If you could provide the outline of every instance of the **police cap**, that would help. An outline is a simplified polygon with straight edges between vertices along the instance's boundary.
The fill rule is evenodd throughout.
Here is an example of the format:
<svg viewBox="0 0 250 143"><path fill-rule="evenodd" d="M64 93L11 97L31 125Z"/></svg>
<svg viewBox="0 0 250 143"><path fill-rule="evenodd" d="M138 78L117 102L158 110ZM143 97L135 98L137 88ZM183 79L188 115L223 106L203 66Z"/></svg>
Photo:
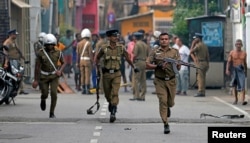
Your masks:
<svg viewBox="0 0 250 143"><path fill-rule="evenodd" d="M202 39L201 38L204 36L200 33L195 33L195 36L194 34L193 39L198 38Z"/></svg>
<svg viewBox="0 0 250 143"><path fill-rule="evenodd" d="M118 36L119 32L118 30L114 29L106 31L106 36L110 37L111 36Z"/></svg>
<svg viewBox="0 0 250 143"><path fill-rule="evenodd" d="M7 35L16 34L14 35L20 34L15 30L17 29L13 29L7 32L9 34Z"/></svg>

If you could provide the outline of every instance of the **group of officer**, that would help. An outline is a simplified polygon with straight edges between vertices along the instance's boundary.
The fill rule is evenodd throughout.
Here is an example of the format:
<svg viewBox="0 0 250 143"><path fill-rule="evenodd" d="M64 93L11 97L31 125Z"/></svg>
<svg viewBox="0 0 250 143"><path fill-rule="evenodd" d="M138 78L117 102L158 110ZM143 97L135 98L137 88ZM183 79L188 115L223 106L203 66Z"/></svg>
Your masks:
<svg viewBox="0 0 250 143"><path fill-rule="evenodd" d="M119 91L121 80L121 58L123 57L134 70L135 75L134 85L134 99L139 100L145 100L146 88L146 80L145 69L153 69L155 74L154 82L157 96L159 99L160 113L164 126L164 133L166 134L170 133L168 121L168 117L170 117L170 107L174 107L174 103L176 88L176 80L175 73L173 69L173 65L158 59L167 58L171 58L176 60L180 60L180 56L178 51L170 46L170 35L167 33L161 33L158 38L159 42L159 46L153 49L149 53L149 48L143 40L143 33L135 32L136 41L133 53L135 57L131 60L125 46L118 42L119 36L119 31L115 29L100 32L100 39L96 45L96 51L93 53L91 45L91 33L89 29L86 28L81 31L81 39L77 44L77 58L76 65L80 68L81 74L82 92L85 93L89 92L90 86L90 76L91 68L95 67L101 77L100 86L104 93L106 99L109 104L108 109L110 113L110 122L113 123L116 119L117 108L119 101ZM57 100L57 88L60 77L65 66L64 58L61 51L55 48L57 40L53 34L41 34L35 48L36 57L35 72L35 78L32 85L35 89L39 84L41 92L41 101L40 106L43 111L46 109L46 101L50 89L51 100L50 111L49 118L56 118L54 113ZM209 58L207 47L202 43L202 34L196 34L190 50L193 59L198 66L203 68L198 74L198 82L199 92L196 96L205 96L205 76L209 66L208 62ZM181 65L176 64L178 69L179 69ZM61 65L57 65L58 61L60 61Z"/></svg>

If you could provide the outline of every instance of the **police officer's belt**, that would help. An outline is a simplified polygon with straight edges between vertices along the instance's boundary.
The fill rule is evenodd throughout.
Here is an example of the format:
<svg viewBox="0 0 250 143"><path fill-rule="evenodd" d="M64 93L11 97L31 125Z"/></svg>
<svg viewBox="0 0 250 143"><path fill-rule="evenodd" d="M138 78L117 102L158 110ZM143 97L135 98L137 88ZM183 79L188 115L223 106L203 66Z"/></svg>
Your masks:
<svg viewBox="0 0 250 143"><path fill-rule="evenodd" d="M102 73L114 73L120 71L118 68L118 70L116 69L110 69L102 68Z"/></svg>
<svg viewBox="0 0 250 143"><path fill-rule="evenodd" d="M41 70L41 72L40 73L44 75L51 75L56 73L56 71L50 72L46 72Z"/></svg>
<svg viewBox="0 0 250 143"><path fill-rule="evenodd" d="M81 57L81 60L90 60L90 57Z"/></svg>
<svg viewBox="0 0 250 143"><path fill-rule="evenodd" d="M161 77L155 76L156 78L161 80L168 81L176 77L174 76L176 75L169 77Z"/></svg>

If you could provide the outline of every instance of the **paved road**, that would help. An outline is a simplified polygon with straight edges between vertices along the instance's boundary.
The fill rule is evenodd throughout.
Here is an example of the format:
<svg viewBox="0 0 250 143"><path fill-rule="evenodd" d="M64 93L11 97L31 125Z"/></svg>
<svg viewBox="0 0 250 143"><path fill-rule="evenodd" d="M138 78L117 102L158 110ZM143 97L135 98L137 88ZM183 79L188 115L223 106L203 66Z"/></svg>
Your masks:
<svg viewBox="0 0 250 143"><path fill-rule="evenodd" d="M197 90L189 90L188 96L176 96L176 104L172 109L172 115L170 119L171 134L167 135L163 134L163 126L159 115L158 106L158 100L155 94L151 94L154 90L152 80L148 80L148 90L145 102L133 101L128 100L132 97L132 92L124 92L123 88L120 89L120 102L118 107L117 120L114 124L109 124L109 114L107 111L107 103L102 94L100 99L101 109L94 115L87 115L85 110L95 103L95 95L82 95L78 91L74 94L59 94L57 107L55 112L57 119L49 119L49 110L41 111L39 106L40 102L40 95L38 91L26 86L30 93L29 95L19 95L16 99L16 105L0 105L0 143L143 143L161 143L165 142L188 143L207 143L207 128L210 126L250 126L250 108L249 104L245 106L239 105L232 105L233 97L229 95L223 90L207 90L207 96L204 98L196 98L192 96ZM206 113L219 116L227 114L244 114L246 118L238 119L229 119L206 117L208 118L200 118L200 113ZM73 88L72 79L68 79L68 82ZM49 104L50 100L47 100L47 105Z"/></svg>

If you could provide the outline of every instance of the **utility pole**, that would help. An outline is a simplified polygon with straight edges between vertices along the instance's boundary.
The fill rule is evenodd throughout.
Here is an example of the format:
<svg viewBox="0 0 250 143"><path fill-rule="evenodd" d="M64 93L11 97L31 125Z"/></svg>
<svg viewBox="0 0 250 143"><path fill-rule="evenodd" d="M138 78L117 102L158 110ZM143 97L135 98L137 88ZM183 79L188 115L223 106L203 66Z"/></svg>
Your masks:
<svg viewBox="0 0 250 143"><path fill-rule="evenodd" d="M208 0L205 0L205 15L208 15Z"/></svg>

